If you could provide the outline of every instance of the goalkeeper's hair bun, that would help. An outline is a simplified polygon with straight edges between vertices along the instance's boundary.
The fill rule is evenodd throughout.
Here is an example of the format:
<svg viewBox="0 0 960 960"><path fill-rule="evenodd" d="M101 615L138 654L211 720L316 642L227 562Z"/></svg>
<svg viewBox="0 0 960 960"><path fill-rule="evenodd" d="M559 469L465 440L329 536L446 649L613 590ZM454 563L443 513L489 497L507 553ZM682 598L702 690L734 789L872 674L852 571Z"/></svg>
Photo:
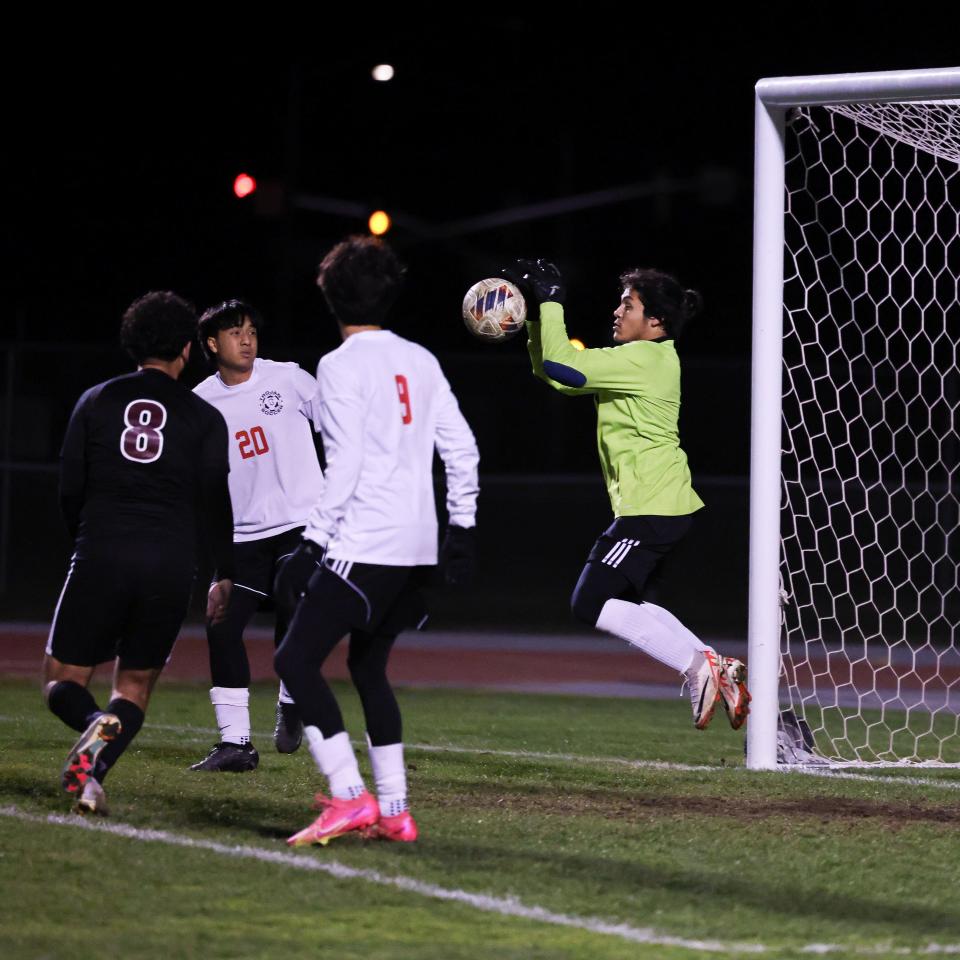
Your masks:
<svg viewBox="0 0 960 960"><path fill-rule="evenodd" d="M702 311L703 303L703 299L700 293L693 289L687 289L683 291L682 310L685 321L692 319Z"/></svg>

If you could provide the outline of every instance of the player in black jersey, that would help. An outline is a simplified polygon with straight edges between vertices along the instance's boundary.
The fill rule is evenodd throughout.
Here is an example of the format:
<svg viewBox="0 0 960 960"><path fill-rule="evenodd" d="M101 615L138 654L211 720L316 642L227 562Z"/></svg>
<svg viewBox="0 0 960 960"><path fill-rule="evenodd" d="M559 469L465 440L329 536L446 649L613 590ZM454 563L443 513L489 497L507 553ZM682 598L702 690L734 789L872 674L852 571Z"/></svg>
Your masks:
<svg viewBox="0 0 960 960"><path fill-rule="evenodd" d="M75 537L75 551L53 618L43 666L43 692L51 712L83 734L67 756L61 786L76 799L76 812L106 813L102 781L142 725L151 690L167 660L186 613L195 574L198 531L207 541L221 579L209 594L207 614L214 622L224 616L232 585L232 517L228 486L227 432L221 414L177 381L186 365L198 322L193 308L171 292L151 293L134 302L124 314L120 342L138 365L138 371L96 385L83 394L71 415L62 450L60 489L61 508L70 533ZM87 688L97 665L115 659L111 700L103 712Z"/></svg>

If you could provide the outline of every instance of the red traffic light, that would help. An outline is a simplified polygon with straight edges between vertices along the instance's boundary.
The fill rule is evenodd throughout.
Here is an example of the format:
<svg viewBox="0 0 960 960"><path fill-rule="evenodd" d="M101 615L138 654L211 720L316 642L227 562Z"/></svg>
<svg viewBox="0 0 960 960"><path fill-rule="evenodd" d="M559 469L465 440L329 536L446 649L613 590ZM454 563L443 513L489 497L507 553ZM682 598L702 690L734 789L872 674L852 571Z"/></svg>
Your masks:
<svg viewBox="0 0 960 960"><path fill-rule="evenodd" d="M244 173L239 173L234 180L233 189L237 198L244 198L254 193L257 187L256 180L248 174Z"/></svg>

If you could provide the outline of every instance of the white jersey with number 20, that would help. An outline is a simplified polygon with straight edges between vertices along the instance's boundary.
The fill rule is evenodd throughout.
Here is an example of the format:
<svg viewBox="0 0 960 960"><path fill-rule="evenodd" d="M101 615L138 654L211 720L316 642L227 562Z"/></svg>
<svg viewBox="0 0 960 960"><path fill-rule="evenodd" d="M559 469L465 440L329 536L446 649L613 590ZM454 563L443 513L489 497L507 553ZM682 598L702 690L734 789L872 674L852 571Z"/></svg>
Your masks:
<svg viewBox="0 0 960 960"><path fill-rule="evenodd" d="M295 363L256 358L250 379L230 387L216 374L199 383L193 390L220 411L228 426L230 468L229 485L234 517L234 540L240 542L274 536L304 524L308 513L323 487L323 477L314 447L311 424L316 386L315 380Z"/></svg>
<svg viewBox="0 0 960 960"><path fill-rule="evenodd" d="M327 548L329 558L393 566L431 565L437 562L437 526L432 469L435 448L443 460L447 481L447 504L450 523L467 528L475 525L478 453L476 443L437 360L428 350L384 329L353 334L318 363L317 411L327 462L325 488L309 515L304 536Z"/></svg>

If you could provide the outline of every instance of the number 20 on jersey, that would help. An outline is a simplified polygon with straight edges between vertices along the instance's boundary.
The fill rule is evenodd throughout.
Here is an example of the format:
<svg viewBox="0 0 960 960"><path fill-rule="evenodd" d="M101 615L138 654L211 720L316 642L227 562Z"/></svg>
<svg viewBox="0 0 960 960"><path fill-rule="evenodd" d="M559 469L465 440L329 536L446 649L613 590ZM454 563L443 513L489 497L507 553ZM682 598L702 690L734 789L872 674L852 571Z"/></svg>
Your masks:
<svg viewBox="0 0 960 960"><path fill-rule="evenodd" d="M238 441L240 454L243 459L249 459L269 452L269 446L263 428L259 426L255 426L248 430L239 430L234 437Z"/></svg>

